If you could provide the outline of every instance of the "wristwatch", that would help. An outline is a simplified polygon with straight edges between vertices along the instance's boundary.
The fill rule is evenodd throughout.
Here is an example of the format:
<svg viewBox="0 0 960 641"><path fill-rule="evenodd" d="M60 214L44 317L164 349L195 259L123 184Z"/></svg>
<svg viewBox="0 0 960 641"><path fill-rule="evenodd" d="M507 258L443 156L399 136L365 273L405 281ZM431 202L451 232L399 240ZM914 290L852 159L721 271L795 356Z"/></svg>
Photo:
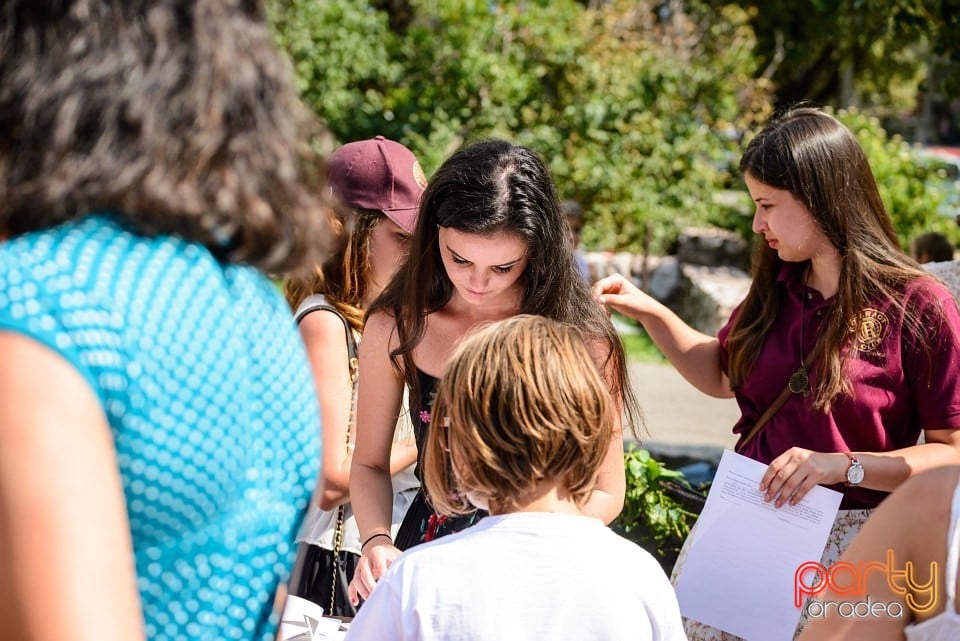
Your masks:
<svg viewBox="0 0 960 641"><path fill-rule="evenodd" d="M850 464L846 472L846 485L851 486L857 486L863 481L864 475L864 469L858 458L849 452L845 452L845 455L850 459Z"/></svg>

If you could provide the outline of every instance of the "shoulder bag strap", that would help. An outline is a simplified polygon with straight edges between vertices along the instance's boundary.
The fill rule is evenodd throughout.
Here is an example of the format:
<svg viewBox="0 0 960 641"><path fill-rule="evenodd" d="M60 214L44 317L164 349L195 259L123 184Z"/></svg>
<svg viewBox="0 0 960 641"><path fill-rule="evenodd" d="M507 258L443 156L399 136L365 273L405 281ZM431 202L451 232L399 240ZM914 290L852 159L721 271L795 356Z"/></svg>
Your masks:
<svg viewBox="0 0 960 641"><path fill-rule="evenodd" d="M355 419L358 364L358 348L352 328L344 315L333 306L325 302L319 302L298 311L295 317L297 324L308 314L314 311L321 310L333 313L341 320L344 326L348 356L349 375L353 389L351 397L351 405L348 421L351 425ZM331 575L331 587L329 608L326 613L331 616L335 613L336 590L340 573L340 554L342 546L345 515L345 505L341 504L337 509L337 517L333 539L333 565ZM350 424L346 430L347 447L350 443Z"/></svg>
<svg viewBox="0 0 960 641"><path fill-rule="evenodd" d="M298 309L294 319L298 325L305 316L314 311L321 310L327 311L333 313L340 319L344 326L348 352L348 356L351 360L351 380L355 382L355 373L354 373L358 351L352 328L344 315L332 305L326 302L318 302L302 309Z"/></svg>
<svg viewBox="0 0 960 641"><path fill-rule="evenodd" d="M736 452L741 452L746 445L753 440L766 424L769 420L785 403L793 393L790 389L789 381L778 396L760 417L748 433L741 437L735 447ZM815 361L819 356L822 349L822 340L817 343L804 360L808 368L812 368Z"/></svg>

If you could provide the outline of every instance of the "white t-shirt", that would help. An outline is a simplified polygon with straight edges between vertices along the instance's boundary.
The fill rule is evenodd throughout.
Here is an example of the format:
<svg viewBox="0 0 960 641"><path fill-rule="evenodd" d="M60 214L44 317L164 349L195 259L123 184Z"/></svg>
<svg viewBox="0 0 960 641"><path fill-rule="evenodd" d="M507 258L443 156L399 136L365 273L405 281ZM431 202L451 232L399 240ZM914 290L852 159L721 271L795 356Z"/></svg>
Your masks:
<svg viewBox="0 0 960 641"><path fill-rule="evenodd" d="M410 549L393 563L349 627L346 640L491 641L580 641L589 640L686 641L676 596L662 568L648 552L610 531L600 520L576 515L532 512L489 516L468 529Z"/></svg>

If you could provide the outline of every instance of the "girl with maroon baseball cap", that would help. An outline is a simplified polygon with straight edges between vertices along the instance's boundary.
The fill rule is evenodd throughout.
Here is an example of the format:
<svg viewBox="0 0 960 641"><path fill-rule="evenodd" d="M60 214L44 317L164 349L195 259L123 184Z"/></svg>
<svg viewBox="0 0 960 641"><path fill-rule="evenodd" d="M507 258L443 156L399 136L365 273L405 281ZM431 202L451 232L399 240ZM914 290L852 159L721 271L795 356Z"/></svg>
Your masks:
<svg viewBox="0 0 960 641"><path fill-rule="evenodd" d="M340 224L352 230L344 247L322 266L316 266L309 276L288 278L283 289L296 318L311 363L323 417L321 474L312 503L297 538L300 547L290 584L290 593L321 605L327 615L354 616L355 610L346 597L347 586L360 554L360 540L350 502L348 480L354 441L354 412L357 359L356 346L361 338L364 311L380 293L407 254L410 236L416 224L419 201L427 182L416 156L401 143L379 137L345 144L327 159L328 180L333 196L341 203ZM393 485L393 516L390 528L395 533L420 484L412 470L416 449L408 411L394 415L393 449L389 464Z"/></svg>
<svg viewBox="0 0 960 641"><path fill-rule="evenodd" d="M391 435L406 383L410 390L410 405L420 453L428 431L436 428L431 419L432 396L439 376L458 342L483 324L523 313L541 315L581 328L618 404L614 437L605 455L596 486L583 505L583 512L609 523L620 513L624 499L625 481L619 405L624 403L630 416L636 415L621 342L607 315L592 299L588 286L579 273L567 237L566 223L552 179L542 159L534 151L498 139L471 144L450 157L435 173L420 202L420 215L407 261L368 312L361 361L356 447L349 484L362 541L362 557L351 585L351 596L366 598L383 572L402 549L470 526L485 514L482 510L454 518L436 515L426 494L418 494L394 540L389 523Z"/></svg>
<svg viewBox="0 0 960 641"><path fill-rule="evenodd" d="M412 236L416 224L419 201L427 185L427 180L419 162L411 151L403 145L378 135L372 139L346 143L329 157L327 166L328 178L333 194L352 209L361 210L375 210L384 214L408 234Z"/></svg>

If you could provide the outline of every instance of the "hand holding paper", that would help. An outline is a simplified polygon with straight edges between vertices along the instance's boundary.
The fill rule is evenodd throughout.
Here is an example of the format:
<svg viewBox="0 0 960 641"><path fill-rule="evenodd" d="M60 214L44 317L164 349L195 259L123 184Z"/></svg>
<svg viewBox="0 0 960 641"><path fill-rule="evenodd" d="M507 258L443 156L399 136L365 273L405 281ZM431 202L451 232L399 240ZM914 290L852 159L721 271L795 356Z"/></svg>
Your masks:
<svg viewBox="0 0 960 641"><path fill-rule="evenodd" d="M751 640L764 641L790 638L802 611L794 605L794 582L797 569L803 563L820 559L840 504L841 494L820 486L815 487L796 505L775 506L766 502L759 488L767 466L731 451L724 451L705 506L695 527L681 574L676 580L676 589L682 615Z"/></svg>

